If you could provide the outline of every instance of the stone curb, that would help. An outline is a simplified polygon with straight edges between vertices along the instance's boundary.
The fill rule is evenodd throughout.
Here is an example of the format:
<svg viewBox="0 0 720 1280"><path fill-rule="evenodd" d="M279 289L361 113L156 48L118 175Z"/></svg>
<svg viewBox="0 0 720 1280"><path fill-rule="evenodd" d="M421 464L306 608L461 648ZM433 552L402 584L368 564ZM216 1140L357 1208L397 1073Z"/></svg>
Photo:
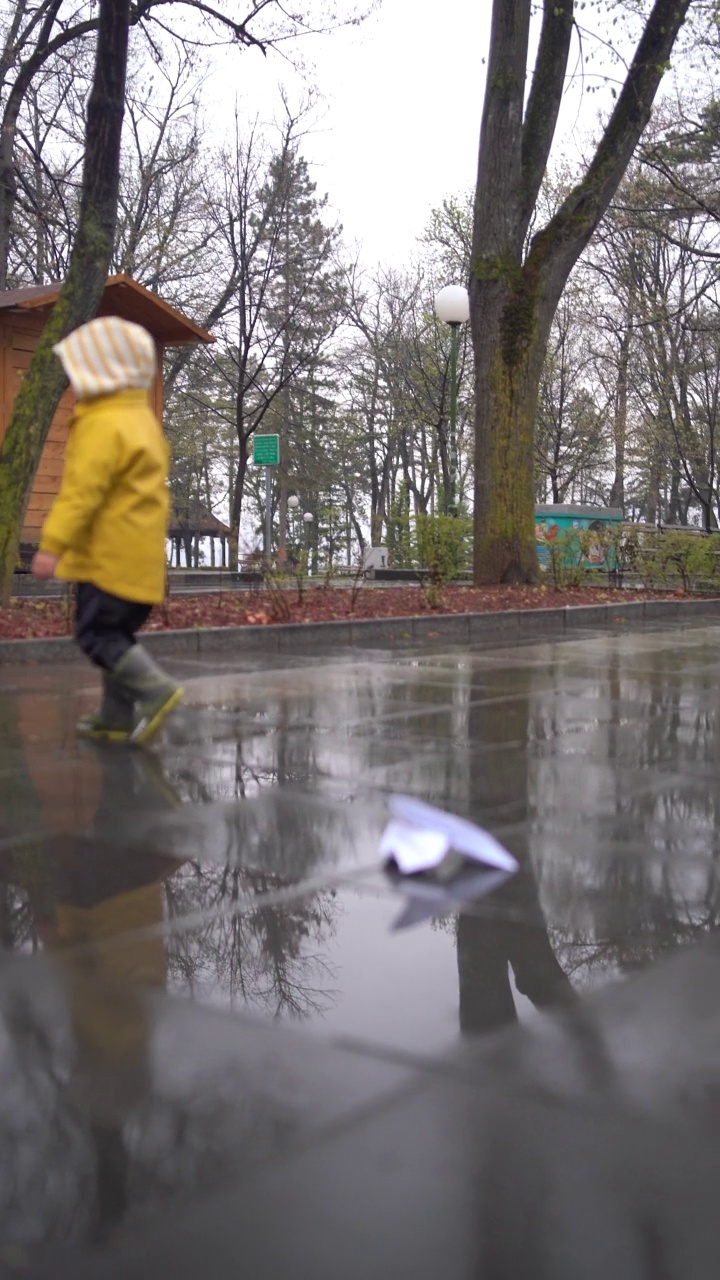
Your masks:
<svg viewBox="0 0 720 1280"><path fill-rule="evenodd" d="M672 599L480 613L357 620L304 624L285 624L147 632L142 643L156 655L166 654L199 656L212 653L294 653L310 647L314 650L388 643L395 645L429 641L468 643L509 632L526 635L565 634L576 629L651 621L667 621L698 617L720 618L720 599L704 600ZM45 661L75 661L82 657L71 638L0 640L0 665Z"/></svg>

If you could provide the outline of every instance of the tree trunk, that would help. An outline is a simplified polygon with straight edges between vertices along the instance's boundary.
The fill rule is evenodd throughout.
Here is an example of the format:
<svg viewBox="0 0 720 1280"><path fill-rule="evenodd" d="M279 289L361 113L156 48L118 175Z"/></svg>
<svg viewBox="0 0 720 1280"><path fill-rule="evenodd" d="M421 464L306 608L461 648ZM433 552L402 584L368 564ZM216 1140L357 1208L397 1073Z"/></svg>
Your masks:
<svg viewBox="0 0 720 1280"><path fill-rule="evenodd" d="M278 509L278 559L281 565L287 561L287 546L288 510L287 506L288 490L288 480L282 473L279 478Z"/></svg>
<svg viewBox="0 0 720 1280"><path fill-rule="evenodd" d="M130 0L100 0L94 77L87 110L84 163L79 220L67 277L39 342L15 402L0 452L0 595L4 602L9 598L26 504L40 455L67 380L51 347L70 331L94 316L103 291L112 252L116 220L121 136L123 119L130 9Z"/></svg>
<svg viewBox="0 0 720 1280"><path fill-rule="evenodd" d="M629 359L634 315L634 291L631 284L630 295L625 316L625 326L623 330L620 344L614 415L613 420L614 456L614 477L608 505L624 510L625 502L624 486L627 427ZM633 270L632 261L629 268Z"/></svg>
<svg viewBox="0 0 720 1280"><path fill-rule="evenodd" d="M653 99L691 0L655 0L623 88L584 177L570 193L550 222L525 243L552 145L565 78L574 16L574 0L544 0L544 15L530 91L523 117L530 20L531 0L494 0L490 49L481 132L470 277L470 302L476 394L475 523L475 583L533 581L538 575L534 519L534 432L540 377L552 318L567 279L613 197L650 115Z"/></svg>
<svg viewBox="0 0 720 1280"><path fill-rule="evenodd" d="M681 477L679 467L671 464L670 492L669 493L667 517L669 523L682 525L686 523L687 512L682 502L680 493Z"/></svg>
<svg viewBox="0 0 720 1280"><path fill-rule="evenodd" d="M475 563L475 582L533 582L539 575L536 547L534 485L534 431L540 375L552 314L544 325L535 314L536 302L524 288L513 297L506 289L499 289L491 312L486 301L483 306L484 321L474 333L475 345L476 410L479 423L492 422L492 431L479 431L476 444ZM525 331L526 315L533 315L532 330ZM504 329L504 340L496 340Z"/></svg>
<svg viewBox="0 0 720 1280"><path fill-rule="evenodd" d="M239 530L245 477L247 470L249 453L248 452L249 438L243 432L239 432L239 450L238 461L234 479L230 518L231 535L229 539L229 568L237 573L239 560Z"/></svg>
<svg viewBox="0 0 720 1280"><path fill-rule="evenodd" d="M660 483L663 466L663 450L657 435L653 447L651 463L649 470L646 509L646 523L655 524L660 523L663 515L660 504Z"/></svg>

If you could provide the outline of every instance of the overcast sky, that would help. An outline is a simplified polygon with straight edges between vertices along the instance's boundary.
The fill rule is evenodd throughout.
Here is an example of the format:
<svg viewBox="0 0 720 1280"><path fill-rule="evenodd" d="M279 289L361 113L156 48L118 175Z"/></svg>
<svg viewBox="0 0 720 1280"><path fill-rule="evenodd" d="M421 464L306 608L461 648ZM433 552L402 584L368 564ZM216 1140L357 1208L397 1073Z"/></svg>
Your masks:
<svg viewBox="0 0 720 1280"><path fill-rule="evenodd" d="M490 25L491 0L382 0L379 9L357 28L345 29L295 46L313 66L305 84L276 53L265 58L253 51L218 56L210 90L213 124L221 117L223 100L231 117L235 98L248 120L280 117L278 83L283 82L293 105L299 103L310 82L320 90L315 129L304 139L303 150L321 195L327 193L348 245L361 244L364 264L370 268L379 261L399 268L409 262L432 209L447 196L460 195L474 187ZM569 79L553 154L556 159L585 152L600 115L612 108L609 83L604 83L603 74L622 79L623 69L586 30L580 62L575 41L569 63ZM630 58L640 28L610 27ZM679 79L673 74L663 86L664 92L675 93ZM607 23L601 23L601 35L608 36ZM593 21L592 7L582 20Z"/></svg>
<svg viewBox="0 0 720 1280"><path fill-rule="evenodd" d="M383 0L381 8L360 27L336 32L307 48L314 62L314 79L322 95L317 112L317 127L305 140L304 149L320 194L327 192L349 246L361 241L363 262L370 267L379 261L400 267L409 259L431 211L446 196L460 194L474 185L484 82L484 59L489 36L489 3L449 0L439 6L426 0ZM276 56L264 60L250 52L243 55L244 92L240 103L249 114L272 116L279 77L288 86L293 100L299 100L303 85ZM231 98L238 87L235 72L233 88L225 79L225 91Z"/></svg>
<svg viewBox="0 0 720 1280"><path fill-rule="evenodd" d="M347 239L363 241L365 261L383 260L399 264L410 255L414 240L424 229L431 208L447 196L465 192L475 181L485 68L482 62L489 36L488 5L455 0L439 5L422 0L384 0L381 9L358 30L333 36L323 47L318 79L326 96L328 108L323 132L308 141L316 156L318 184L324 182L344 224Z"/></svg>

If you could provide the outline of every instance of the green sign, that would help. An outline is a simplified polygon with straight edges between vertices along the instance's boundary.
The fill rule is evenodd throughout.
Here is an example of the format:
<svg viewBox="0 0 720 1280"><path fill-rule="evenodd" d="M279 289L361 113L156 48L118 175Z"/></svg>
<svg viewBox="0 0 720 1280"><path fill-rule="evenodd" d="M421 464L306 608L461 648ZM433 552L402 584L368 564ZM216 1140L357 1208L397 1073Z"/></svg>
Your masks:
<svg viewBox="0 0 720 1280"><path fill-rule="evenodd" d="M253 451L253 456L255 464L267 466L279 466L279 434L266 434L264 435L254 436Z"/></svg>

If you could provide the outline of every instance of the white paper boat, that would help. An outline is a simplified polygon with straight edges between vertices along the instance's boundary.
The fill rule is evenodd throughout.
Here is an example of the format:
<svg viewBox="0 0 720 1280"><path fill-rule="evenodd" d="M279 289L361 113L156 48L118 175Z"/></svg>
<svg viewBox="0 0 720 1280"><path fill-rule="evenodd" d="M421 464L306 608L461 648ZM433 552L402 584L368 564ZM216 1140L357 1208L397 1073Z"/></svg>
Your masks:
<svg viewBox="0 0 720 1280"><path fill-rule="evenodd" d="M387 802L392 818L381 837L380 852L401 875L416 875L423 872L442 872L443 880L461 870L463 862L468 861L511 874L518 870L517 860L491 834L467 820L438 809L412 797L392 794Z"/></svg>

